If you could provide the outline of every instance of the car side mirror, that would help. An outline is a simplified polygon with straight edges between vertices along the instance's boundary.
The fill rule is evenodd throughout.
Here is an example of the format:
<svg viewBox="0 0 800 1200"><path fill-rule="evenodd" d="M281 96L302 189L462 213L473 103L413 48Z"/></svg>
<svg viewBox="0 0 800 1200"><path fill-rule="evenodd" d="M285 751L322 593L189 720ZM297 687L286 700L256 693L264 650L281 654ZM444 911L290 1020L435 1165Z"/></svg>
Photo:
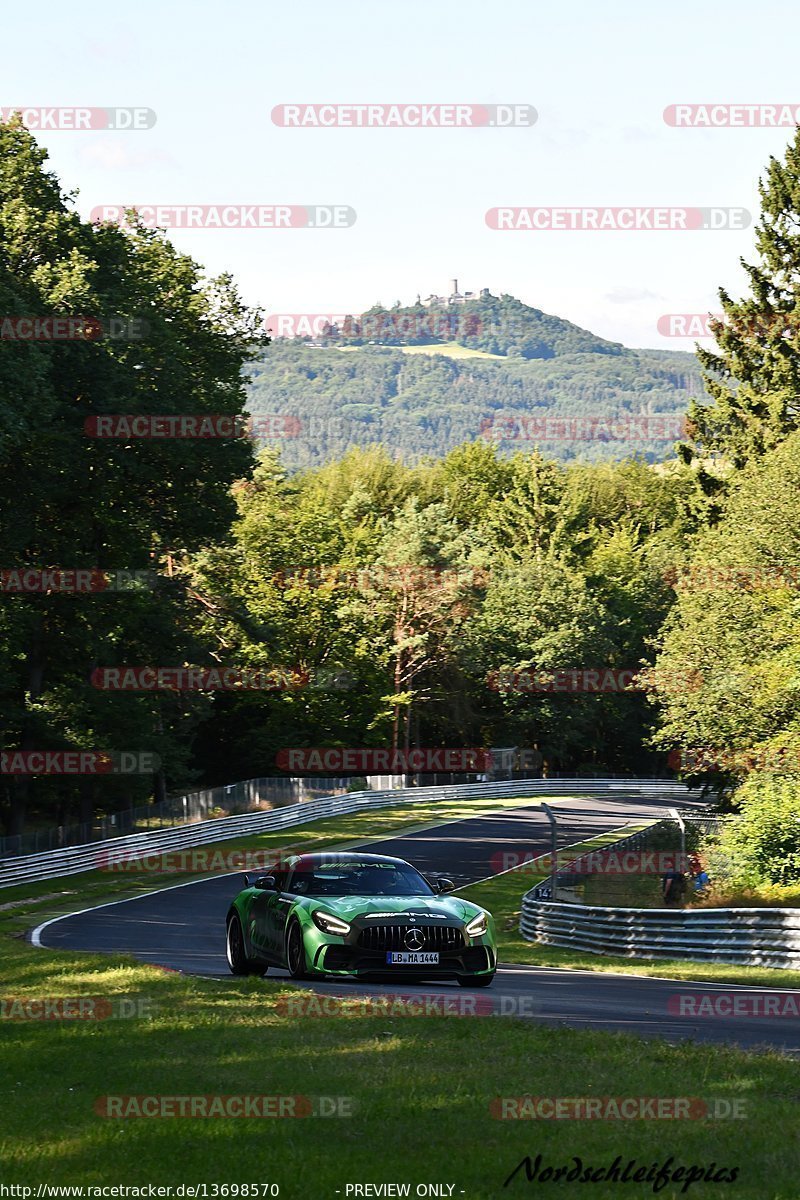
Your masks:
<svg viewBox="0 0 800 1200"><path fill-rule="evenodd" d="M450 878L440 877L435 880L435 890L439 893L445 893L452 892L455 888L455 884Z"/></svg>
<svg viewBox="0 0 800 1200"><path fill-rule="evenodd" d="M253 887L260 890L269 890L274 891L276 888L276 880L274 876L270 875L262 875L254 878L251 885Z"/></svg>

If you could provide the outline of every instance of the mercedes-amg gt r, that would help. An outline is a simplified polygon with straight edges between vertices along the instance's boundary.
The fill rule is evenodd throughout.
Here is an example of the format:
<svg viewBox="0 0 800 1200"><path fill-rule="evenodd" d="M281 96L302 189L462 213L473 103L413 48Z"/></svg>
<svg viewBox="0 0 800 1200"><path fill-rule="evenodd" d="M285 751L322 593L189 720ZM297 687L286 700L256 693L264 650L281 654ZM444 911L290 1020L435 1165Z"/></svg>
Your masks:
<svg viewBox="0 0 800 1200"><path fill-rule="evenodd" d="M227 960L233 975L262 974L271 966L286 968L295 980L336 976L455 980L463 986L476 987L491 985L496 969L496 944L493 918L487 911L468 901L444 894L453 890L453 882L440 876L427 879L408 863L398 858L354 852L296 855L274 866L269 875L245 876L245 888L234 898L227 916Z"/></svg>

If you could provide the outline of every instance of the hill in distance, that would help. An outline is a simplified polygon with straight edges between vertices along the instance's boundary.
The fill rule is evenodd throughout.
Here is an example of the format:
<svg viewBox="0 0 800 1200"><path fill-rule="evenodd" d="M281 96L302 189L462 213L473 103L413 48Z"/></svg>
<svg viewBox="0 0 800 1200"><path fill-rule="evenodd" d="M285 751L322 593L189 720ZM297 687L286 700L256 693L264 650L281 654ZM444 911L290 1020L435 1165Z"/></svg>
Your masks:
<svg viewBox="0 0 800 1200"><path fill-rule="evenodd" d="M695 355L685 352L629 349L506 295L459 293L453 295L388 309L376 306L361 315L294 323L288 329L296 336L278 336L250 368L249 410L268 436L260 440L280 447L282 460L290 468L313 466L343 454L350 446L383 443L394 455L408 461L443 455L466 440L491 439L507 453L538 448L548 457L563 461L617 459L637 453L652 463L671 457L689 397L704 395ZM283 422L270 421L269 414L282 414Z"/></svg>

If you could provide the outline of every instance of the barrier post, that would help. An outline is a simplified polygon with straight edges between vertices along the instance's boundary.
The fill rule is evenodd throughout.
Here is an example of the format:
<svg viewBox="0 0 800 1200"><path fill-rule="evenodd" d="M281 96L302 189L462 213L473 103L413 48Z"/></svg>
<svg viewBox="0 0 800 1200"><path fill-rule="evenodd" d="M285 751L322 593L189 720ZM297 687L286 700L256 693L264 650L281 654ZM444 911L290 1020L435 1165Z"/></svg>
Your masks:
<svg viewBox="0 0 800 1200"><path fill-rule="evenodd" d="M556 902L556 884L558 868L557 863L558 840L557 821L556 815L553 811L546 803L542 802L541 807L545 813L550 823L551 829L551 901Z"/></svg>

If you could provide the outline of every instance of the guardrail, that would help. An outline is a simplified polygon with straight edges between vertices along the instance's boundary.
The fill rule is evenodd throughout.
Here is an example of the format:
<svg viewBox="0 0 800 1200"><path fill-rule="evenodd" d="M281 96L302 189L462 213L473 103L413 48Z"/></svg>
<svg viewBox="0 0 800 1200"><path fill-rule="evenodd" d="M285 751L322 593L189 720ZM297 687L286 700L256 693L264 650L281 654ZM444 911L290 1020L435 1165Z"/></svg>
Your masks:
<svg viewBox="0 0 800 1200"><path fill-rule="evenodd" d="M523 900L520 930L525 939L543 944L582 950L597 954L637 958L721 962L740 965L796 968L800 966L800 909L704 909L687 911L654 909L646 910L575 905L533 900L528 893Z"/></svg>
<svg viewBox="0 0 800 1200"><path fill-rule="evenodd" d="M194 847L251 834L281 830L330 816L398 804L432 802L470 798L492 799L513 796L589 795L663 797L666 802L687 794L684 785L662 780L602 780L581 778L521 780L446 786L433 788L409 788L375 792L358 792L322 798L267 811L209 820L200 823L152 831L0 861L0 887L77 874L97 869L112 854L132 859Z"/></svg>

